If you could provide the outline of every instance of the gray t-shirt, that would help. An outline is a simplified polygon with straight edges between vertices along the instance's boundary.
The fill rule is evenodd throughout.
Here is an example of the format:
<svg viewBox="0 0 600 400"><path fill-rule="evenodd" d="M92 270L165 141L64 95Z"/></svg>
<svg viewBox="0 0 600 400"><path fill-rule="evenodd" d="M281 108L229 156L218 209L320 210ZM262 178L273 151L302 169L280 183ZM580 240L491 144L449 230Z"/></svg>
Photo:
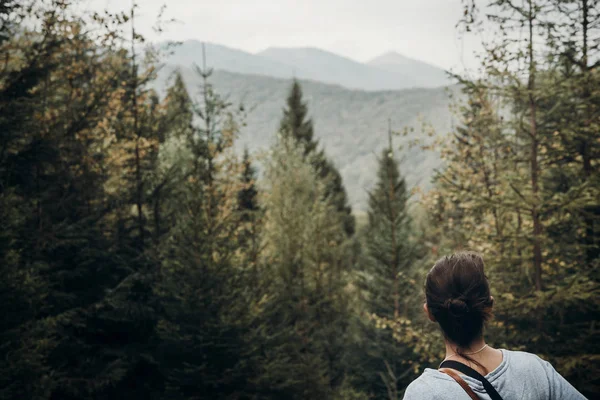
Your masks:
<svg viewBox="0 0 600 400"><path fill-rule="evenodd" d="M549 362L543 360L536 355L524 352L501 349L503 356L501 364L494 370L485 376L504 400L518 399L523 400L575 400L586 399L556 371ZM405 392L404 400L418 399L423 400L434 399L438 400L445 399L470 400L469 396L455 380L449 376L434 369L426 368L422 374L408 386ZM490 399L479 380L460 374L481 400Z"/></svg>

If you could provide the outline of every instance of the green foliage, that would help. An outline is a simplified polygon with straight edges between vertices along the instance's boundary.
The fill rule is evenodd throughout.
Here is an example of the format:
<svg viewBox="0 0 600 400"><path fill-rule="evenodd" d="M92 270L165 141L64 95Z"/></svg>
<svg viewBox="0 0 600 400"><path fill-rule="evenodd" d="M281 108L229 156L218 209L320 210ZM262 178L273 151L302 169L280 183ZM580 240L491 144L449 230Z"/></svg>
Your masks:
<svg viewBox="0 0 600 400"><path fill-rule="evenodd" d="M306 155L316 150L318 144L314 139L313 125L312 120L306 119L308 114L308 109L302 98L302 90L298 81L294 79L286 102L287 106L284 110L284 115L281 121L279 130L285 137L291 137L304 144L304 149Z"/></svg>
<svg viewBox="0 0 600 400"><path fill-rule="evenodd" d="M262 311L263 325L260 331L267 352L261 384L273 385L294 398L330 398L344 378L344 366L342 362L347 338L344 327L348 317L347 299L344 293L348 275L343 263L345 235L331 200L325 196L327 183L318 178L318 173L310 159L305 157L305 148L301 143L283 136L271 151L265 174L268 189L263 202L266 210L264 231L265 245L265 272L269 285Z"/></svg>
<svg viewBox="0 0 600 400"><path fill-rule="evenodd" d="M486 75L476 81L463 80L465 102L456 109L461 121L448 140L435 143L446 162L434 179L434 190L422 196L422 207L412 201L390 144L381 155L375 186L369 194L368 221L358 235L339 171L318 145L298 81L292 85L277 141L265 158L263 182L257 182L255 159L247 152L240 161L234 147L243 122L239 112L215 91L210 70L196 69L200 98L191 98L181 74L175 74L162 100L153 90L155 53L149 49L144 58L123 49L123 37L134 50L143 40L135 31L134 14L79 15L68 1L46 0L26 6L9 1L0 3L0 50L5 57L0 75L0 301L3 318L0 328L0 398L63 399L336 399L399 398L406 384L425 366L434 365L443 352L441 339L421 313L420 283L436 255L466 246L484 253L497 304L497 318L487 329L495 345L536 352L550 359L575 386L590 396L598 391L598 345L595 321L598 313L599 221L598 141L600 100L595 23L599 18L595 1L529 2L510 19L504 19L509 2L497 1L499 22L506 32L514 19L537 31L543 27L549 32L543 49L534 41L500 42L485 64Z"/></svg>
<svg viewBox="0 0 600 400"><path fill-rule="evenodd" d="M302 92L301 87L298 81L294 80L287 100L287 108L284 109L284 115L281 121L280 128L281 135L291 138L301 144L304 150L305 156L315 155L312 160L321 179L328 183L324 196L330 199L336 207L338 213L343 222L344 230L348 236L353 236L355 229L355 220L348 202L346 191L343 185L341 176L339 172L333 164L327 157L324 150L317 151L318 143L313 137L313 129L312 120L307 119L307 107L302 98Z"/></svg>
<svg viewBox="0 0 600 400"><path fill-rule="evenodd" d="M387 144L387 125L390 118L393 126L415 127L404 136L396 137L395 144L403 148L401 157L410 168L406 168L403 173L410 188L419 185L428 190L431 186L430 179L435 169L441 166L439 154L434 151L426 151L419 147L413 147L408 151L410 143L415 140L428 141L426 130L420 129L426 120L438 135L444 135L451 129L454 118L449 107L451 102L448 93L456 97L462 96L457 85L449 88L392 90L374 92L349 89L312 80L299 80L304 101L313 124L314 138L326 152L328 158L336 167L342 177L353 213L366 212L368 205L367 191L372 188L377 167L376 157ZM259 153L269 148L272 143L272 133L279 130L282 106L290 92L290 81L262 75L246 75L216 69L212 77L212 81L216 90L228 94L228 99L236 104L242 102L249 111L236 146L240 152L246 147L253 153ZM181 73L189 88L198 86L198 78L192 69L181 67ZM164 82L173 67L168 65L159 72L155 87L162 92L166 86Z"/></svg>
<svg viewBox="0 0 600 400"><path fill-rule="evenodd" d="M384 149L380 158L375 187L369 194L368 222L362 233L365 254L360 265L360 287L363 293L365 306L365 319L362 329L364 333L362 373L369 392L377 398L400 399L402 389L411 380L413 367L407 362L411 359L411 350L394 338L393 323L384 324L380 321L398 321L408 318L410 299L418 294L413 276L418 254L407 203L409 196L404 178L400 176L399 166L395 158L390 135L390 146Z"/></svg>
<svg viewBox="0 0 600 400"><path fill-rule="evenodd" d="M561 4L541 1L527 1L522 7L500 1L489 11L501 33L524 26L525 39L514 40L509 36L495 42L484 61L486 76L478 81L464 81L467 102L459 107L462 123L444 145L442 153L448 165L436 177L436 190L429 194L429 210L438 240L434 241L443 252L466 247L483 252L497 302L496 320L489 328L489 335L498 345L530 351L547 357L582 392L589 395L598 391L597 368L591 364L598 354L594 330L599 305L597 220L599 183L593 172L597 169L598 148L590 143L598 143L597 106L597 71L586 60L592 50L586 38L594 33L584 19L598 17L587 2L566 2ZM565 18L578 21L577 25L565 24ZM546 43L536 40L538 35L549 38Z"/></svg>
<svg viewBox="0 0 600 400"><path fill-rule="evenodd" d="M3 397L23 396L31 398L93 398L103 394L115 397L128 395L128 387L143 368L149 375L153 368L146 344L151 342L156 319L152 312L150 276L144 272L149 265L143 254L132 257L127 246L114 240L111 218L119 210L109 189L111 156L106 150L108 137L104 124L113 112L111 101L122 90L120 78L128 64L123 56L101 48L80 30L84 20L69 17L62 2L39 3L30 10L32 19L41 14L41 31L26 31L5 43L8 50L7 68L2 75L2 109L8 111L17 105L20 110L2 121L9 135L3 136L1 165L2 199L9 208L2 214L8 224L3 227L2 259L6 261L7 294L14 296L17 308L22 310L20 318L11 318L2 331L5 340L3 374L9 384L3 387ZM159 379L139 387L140 392L149 394L161 385Z"/></svg>
<svg viewBox="0 0 600 400"><path fill-rule="evenodd" d="M408 271L414 260L415 256L414 245L411 241L410 234L410 218L407 207L408 195L404 179L400 177L399 167L393 155L393 150L389 148L383 151L379 163L378 175L374 190L369 193L369 200L368 223L365 233L365 241L368 263L370 302L371 311L381 316L392 317L398 317L405 311L400 303L407 296L400 293L401 281L408 277Z"/></svg>

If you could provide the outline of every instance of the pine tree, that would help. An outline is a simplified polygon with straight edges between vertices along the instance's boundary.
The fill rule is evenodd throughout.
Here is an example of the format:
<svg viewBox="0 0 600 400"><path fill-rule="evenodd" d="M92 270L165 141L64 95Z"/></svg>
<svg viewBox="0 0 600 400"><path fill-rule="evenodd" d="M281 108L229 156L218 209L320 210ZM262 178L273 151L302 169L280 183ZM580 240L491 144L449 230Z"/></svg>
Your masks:
<svg viewBox="0 0 600 400"><path fill-rule="evenodd" d="M335 213L333 204L325 196L326 183L321 180L310 159L306 159L303 146L293 139L283 136L271 150L265 174L269 189L264 201L266 215L264 228L265 248L263 253L265 268L264 278L267 284L267 298L258 317L261 322L255 334L256 340L266 352L260 363L262 370L258 382L259 387L271 387L277 390L278 396L293 398L330 398L344 381L344 367L342 363L346 340L345 326L348 322L347 300L344 291L347 274L343 256L344 231Z"/></svg>
<svg viewBox="0 0 600 400"><path fill-rule="evenodd" d="M339 214L348 237L352 236L355 231L355 221L351 208L348 204L348 200L346 191L344 187L340 173L334 165L327 157L324 150L318 150L318 141L314 139L313 126L312 120L307 118L308 110L307 106L303 100L301 87L298 81L294 80L287 99L287 106L284 110L284 114L280 124L280 133L286 137L290 137L303 144L305 156L316 155L312 158L320 177L328 183L325 195L333 201Z"/></svg>
<svg viewBox="0 0 600 400"><path fill-rule="evenodd" d="M402 313L400 286L401 275L412 264L414 251L410 242L410 218L407 208L408 194L405 181L400 175L399 169L390 140L390 147L384 149L380 158L376 186L369 194L368 225L366 229L366 248L368 255L372 260L371 278L375 281L372 290L372 312L388 317L399 317Z"/></svg>
<svg viewBox="0 0 600 400"><path fill-rule="evenodd" d="M185 145L185 141L192 137L194 132L193 121L193 105L180 73L175 72L173 85L168 88L166 97L158 108L156 125L152 127L156 132L158 140L158 145L153 154L152 164L148 181L148 200L151 213L153 243L155 251L159 251L163 239L167 237L170 230L175 224L178 212L177 205L181 200L182 193L181 189L186 178L185 165L185 157L181 156L182 149Z"/></svg>
<svg viewBox="0 0 600 400"><path fill-rule="evenodd" d="M553 182L562 182L559 190L566 191L576 182L587 181L593 182L593 177L600 154L600 150L594 140L598 130L597 122L600 111L597 86L598 82L597 69L600 65L597 59L600 50L597 45L600 38L600 32L597 28L600 18L600 3L595 0L575 0L556 3L556 11L560 17L549 29L549 45L555 61L559 66L556 71L563 85L563 93L568 93L568 97L578 104L575 108L552 114L555 118L553 125L559 135L564 150L581 158L581 169L568 172L563 170L558 165L556 169L556 178ZM574 228L567 237L573 238L584 247L586 261L592 263L600 256L600 231L598 227L600 219L600 205L596 202L585 205L575 213L577 221L564 222L560 230L568 229L568 224L572 227L583 225L583 231ZM565 133L565 127L569 132Z"/></svg>
<svg viewBox="0 0 600 400"><path fill-rule="evenodd" d="M305 155L314 152L318 146L318 142L314 140L314 133L312 119L307 119L308 113L308 106L304 103L302 90L299 82L294 79L287 98L286 103L287 107L283 111L283 117L281 121L279 130L285 137L291 137L305 145Z"/></svg>
<svg viewBox="0 0 600 400"><path fill-rule="evenodd" d="M16 398L20 395L31 395L34 389L23 389L48 371L40 355L28 350L33 344L27 333L27 326L34 317L43 300L40 294L45 288L39 276L39 271L26 265L21 254L22 240L28 234L26 222L33 210L30 203L26 201L24 182L19 177L20 173L29 172L24 157L26 148L33 139L33 124L31 116L39 106L39 98L32 95L32 91L57 69L50 61L58 44L58 38L48 35L46 43L35 45L26 34L20 41L16 38L17 28L28 15L24 11L24 5L8 2L0 5L0 52L6 56L6 66L0 74L0 128L3 132L0 139L0 272L3 278L0 284L0 302L4 317L0 326L0 336L3 344L0 348L0 355L3 361L0 367L2 378L0 382L0 398ZM50 21L49 26L55 26Z"/></svg>
<svg viewBox="0 0 600 400"><path fill-rule="evenodd" d="M595 307L589 308L589 294L599 291L593 270L597 261L585 249L593 248L594 233L585 234L592 216L597 196L598 182L593 178L586 177L582 152L593 158L593 146L588 146L597 134L585 127L593 125L584 115L595 110L579 79L584 74L573 60L582 60L582 45L571 46L573 39L581 38L585 23L562 25L560 8L568 4L548 1L525 1L522 5L501 1L488 11L500 31L499 40L486 56L484 66L488 75L480 81L464 81L468 101L462 108L462 127L457 128L452 141L441 152L447 160L446 168L436 178L436 190L430 194L432 215L438 215L435 229L444 239L436 242L448 250L466 246L485 253L491 279L498 293L497 322L490 327L494 335L509 343L550 358L569 379L576 379L575 385L586 393L592 393L599 382L586 372L594 369L590 363L596 350L588 330L580 327L591 326ZM513 30L523 28L526 40L511 38ZM576 103L581 105L576 113L571 106Z"/></svg>
<svg viewBox="0 0 600 400"><path fill-rule="evenodd" d="M237 235L240 248L244 253L246 258L243 262L256 271L256 265L261 249L261 229L263 213L258 201L258 191L256 185L257 178L255 169L247 149L245 148L242 161L243 169L240 178L241 188L238 194L238 205L242 227ZM253 272L252 277L254 283L258 284L258 276Z"/></svg>
<svg viewBox="0 0 600 400"><path fill-rule="evenodd" d="M251 213L259 210L257 195L258 193L255 185L256 179L256 171L252 164L248 150L246 148L244 151L242 163L244 168L241 177L241 182L245 185L240 191L238 195L238 203L241 210ZM250 218L245 214L244 219Z"/></svg>
<svg viewBox="0 0 600 400"><path fill-rule="evenodd" d="M250 392L251 365L249 361L243 362L242 357L248 354L244 333L247 329L246 268L238 263L246 260L239 256L239 243L234 240L243 223L237 197L244 186L238 179L243 167L237 160L232 145L238 129L228 104L214 91L210 82L210 70L196 68L202 79L201 99L192 106L197 120L191 129L185 129L181 147L183 175L181 195L172 200L179 213L175 224L162 250L162 274L159 292L167 310L160 326L160 336L164 346L164 364L167 381L167 397L172 398L234 398Z"/></svg>
<svg viewBox="0 0 600 400"><path fill-rule="evenodd" d="M411 270L416 259L417 253L411 237L411 221L407 204L409 196L404 178L400 174L398 163L395 158L391 131L389 131L389 146L383 149L380 159L375 187L369 194L368 224L364 229L365 259L361 273L366 302L366 312L370 320L367 326L363 327L366 335L366 350L365 358L368 362L367 371L370 392L378 398L396 399L400 397L401 389L406 382L402 380L413 368L407 362L407 348L394 338L390 329L382 329L378 321L383 320L392 321L407 317L407 301L413 294L414 286L405 282L411 278Z"/></svg>
<svg viewBox="0 0 600 400"><path fill-rule="evenodd" d="M64 398L130 397L132 384L141 370L154 378L138 386L138 394L151 397L151 392L160 390L161 380L151 360L149 345L152 340L155 321L147 276L140 273L140 262L115 244L113 219L119 200L111 189L112 150L118 147L112 118L122 105L124 72L130 66L123 54L109 44L115 31L83 29L85 21L72 13L67 2L50 1L37 3L28 11L27 18L36 23L8 40L10 64L4 87L2 107L19 107L29 113L25 119L8 121L10 135L4 137L1 165L3 198L19 203L6 228L11 238L1 255L30 276L23 282L18 281L26 275L18 274L11 286L18 293L32 293L21 321L11 327L4 350L11 354L4 376L11 384L3 387L5 396L48 397ZM109 26L121 26L117 17L110 17ZM22 94L13 90L28 87ZM89 32L100 32L98 37Z"/></svg>

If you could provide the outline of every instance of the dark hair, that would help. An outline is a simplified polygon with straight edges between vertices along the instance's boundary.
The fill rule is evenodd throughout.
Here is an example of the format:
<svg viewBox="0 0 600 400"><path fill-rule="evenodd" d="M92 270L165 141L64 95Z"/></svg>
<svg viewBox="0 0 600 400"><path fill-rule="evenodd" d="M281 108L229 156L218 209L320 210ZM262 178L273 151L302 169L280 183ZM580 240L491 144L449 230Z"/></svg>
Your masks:
<svg viewBox="0 0 600 400"><path fill-rule="evenodd" d="M461 356L460 349L468 348L470 344L482 334L485 323L491 318L493 301L490 295L489 283L484 273L484 264L483 259L479 254L472 252L459 252L449 256L443 257L435 263L426 278L425 291L427 306L431 314L439 324L446 338L458 346L457 353Z"/></svg>

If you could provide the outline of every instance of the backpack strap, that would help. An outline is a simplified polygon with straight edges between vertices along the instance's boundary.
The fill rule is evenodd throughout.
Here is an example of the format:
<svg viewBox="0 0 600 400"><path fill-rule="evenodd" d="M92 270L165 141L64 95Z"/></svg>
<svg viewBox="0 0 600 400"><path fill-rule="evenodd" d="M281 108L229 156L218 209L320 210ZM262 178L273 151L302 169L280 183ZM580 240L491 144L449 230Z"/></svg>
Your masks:
<svg viewBox="0 0 600 400"><path fill-rule="evenodd" d="M496 390L487 379L480 374L480 373L466 365L456 361L451 360L447 360L440 364L440 368L445 369L450 368L454 370L458 371L464 374L481 382L485 389L488 394L492 400L502 400L502 398Z"/></svg>
<svg viewBox="0 0 600 400"><path fill-rule="evenodd" d="M460 375L453 370L448 368L440 368L439 371L448 375L456 381L464 390L469 396L472 400L480 400L479 398L470 387L460 376Z"/></svg>

